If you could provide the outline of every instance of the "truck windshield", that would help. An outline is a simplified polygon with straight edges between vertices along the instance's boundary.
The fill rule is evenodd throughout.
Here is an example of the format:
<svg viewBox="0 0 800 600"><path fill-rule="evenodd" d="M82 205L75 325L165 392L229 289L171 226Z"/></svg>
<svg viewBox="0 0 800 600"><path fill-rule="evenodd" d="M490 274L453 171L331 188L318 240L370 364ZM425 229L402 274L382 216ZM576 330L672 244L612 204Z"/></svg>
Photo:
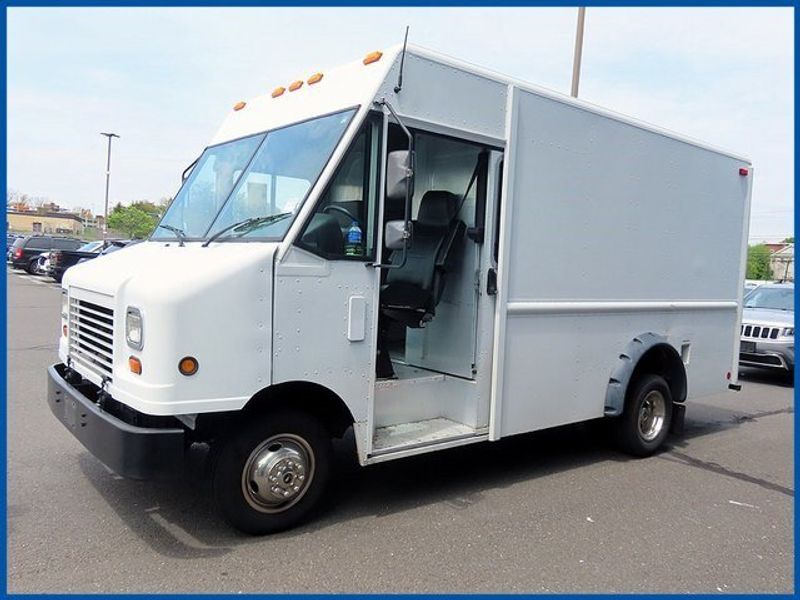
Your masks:
<svg viewBox="0 0 800 600"><path fill-rule="evenodd" d="M234 229L219 240L246 237L273 240L281 240L294 218L266 219L259 218L287 213L294 217L329 159L356 111L352 109L207 148L166 212L151 240L177 239L177 228L187 240L202 240L236 223L249 219L258 219L262 226Z"/></svg>

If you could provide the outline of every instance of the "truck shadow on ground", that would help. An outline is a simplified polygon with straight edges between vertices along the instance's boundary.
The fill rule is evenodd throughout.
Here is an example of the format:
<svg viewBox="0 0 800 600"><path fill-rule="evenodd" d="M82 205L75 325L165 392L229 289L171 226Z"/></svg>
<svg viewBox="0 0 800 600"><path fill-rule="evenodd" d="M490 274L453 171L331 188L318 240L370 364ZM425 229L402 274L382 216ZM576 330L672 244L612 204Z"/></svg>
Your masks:
<svg viewBox="0 0 800 600"><path fill-rule="evenodd" d="M288 532L262 538L246 536L231 529L214 512L211 501L211 486L207 447L195 445L188 453L186 470L183 479L165 482L140 482L125 480L112 474L87 452L80 456L79 465L85 477L115 511L122 522L161 555L186 559L224 555L242 545L291 543L292 537L343 524L356 519L381 517L431 504L444 503L457 510L465 510L482 501L484 492L601 462L636 460L615 451L610 445L603 422L588 422L514 437L491 443L481 443L361 468L357 463L352 433L336 444L336 477L331 487L327 504L313 522ZM771 414L793 411L793 407L762 413L746 413L697 403L688 413L684 435L670 438L661 454L646 460L668 460L757 484L793 496L793 490L693 458L690 454L693 439L718 433Z"/></svg>

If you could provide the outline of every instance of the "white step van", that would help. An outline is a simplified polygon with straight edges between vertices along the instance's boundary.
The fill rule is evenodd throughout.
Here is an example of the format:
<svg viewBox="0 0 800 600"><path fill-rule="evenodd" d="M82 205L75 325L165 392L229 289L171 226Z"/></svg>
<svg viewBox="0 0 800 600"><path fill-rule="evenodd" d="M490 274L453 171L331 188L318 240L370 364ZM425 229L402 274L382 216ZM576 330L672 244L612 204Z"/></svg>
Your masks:
<svg viewBox="0 0 800 600"><path fill-rule="evenodd" d="M332 441L352 427L361 466L588 420L607 419L621 449L638 456L652 455L681 424L687 400L737 387L739 331L753 169L747 159L580 101L415 47L397 47L330 71L315 73L235 106L210 144L184 176L184 182L153 235L143 243L69 269L64 277L60 362L49 369L48 402L53 412L96 457L121 476L141 479L180 476L186 449L193 443L210 443L215 503L231 525L254 535L287 529L310 515L332 480Z"/></svg>

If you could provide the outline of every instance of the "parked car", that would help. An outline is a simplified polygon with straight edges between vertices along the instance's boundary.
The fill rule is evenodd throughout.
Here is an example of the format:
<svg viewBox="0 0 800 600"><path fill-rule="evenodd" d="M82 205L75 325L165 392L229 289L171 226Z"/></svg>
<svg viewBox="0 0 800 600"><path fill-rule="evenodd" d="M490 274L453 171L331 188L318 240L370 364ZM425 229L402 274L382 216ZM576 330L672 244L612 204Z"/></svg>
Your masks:
<svg viewBox="0 0 800 600"><path fill-rule="evenodd" d="M794 370L794 287L793 283L761 285L749 293L744 300L741 334L741 341L739 361L741 365L778 369L790 372Z"/></svg>
<svg viewBox="0 0 800 600"><path fill-rule="evenodd" d="M30 235L17 239L14 243L10 254L7 261L12 267L27 270L30 274L35 274L35 268L38 257L42 252L58 249L75 249L86 243L76 238L51 236L45 235Z"/></svg>
<svg viewBox="0 0 800 600"><path fill-rule="evenodd" d="M48 274L48 270L50 261L51 250L46 252L43 252L37 256L37 258L33 268L33 274L38 275L44 276Z"/></svg>
<svg viewBox="0 0 800 600"><path fill-rule="evenodd" d="M762 280L746 279L744 283L744 293L745 297L750 291L760 286L771 282L772 281Z"/></svg>
<svg viewBox="0 0 800 600"><path fill-rule="evenodd" d="M15 241L24 236L22 236L18 234L9 234L11 233L7 234L7 253L11 248L12 246Z"/></svg>
<svg viewBox="0 0 800 600"><path fill-rule="evenodd" d="M107 245L106 247L99 252L98 256L105 256L112 253L127 247L140 243L145 240L136 239L132 240L114 240L115 243ZM91 260L90 258L81 258L78 262L78 264Z"/></svg>
<svg viewBox="0 0 800 600"><path fill-rule="evenodd" d="M127 240L100 240L89 242L78 248L73 250L54 250L51 254L51 258L47 274L60 283L64 273L68 268L86 260L92 259L102 255L105 250L112 247L123 247L127 242Z"/></svg>

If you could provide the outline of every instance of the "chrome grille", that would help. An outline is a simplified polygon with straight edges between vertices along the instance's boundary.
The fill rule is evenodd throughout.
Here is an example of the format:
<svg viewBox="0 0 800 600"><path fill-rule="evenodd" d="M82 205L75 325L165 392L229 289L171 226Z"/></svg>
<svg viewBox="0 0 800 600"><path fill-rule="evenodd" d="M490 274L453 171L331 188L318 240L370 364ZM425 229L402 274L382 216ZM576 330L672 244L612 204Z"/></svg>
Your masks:
<svg viewBox="0 0 800 600"><path fill-rule="evenodd" d="M114 314L113 309L88 301L71 298L69 304L69 321L68 325L69 345L69 353L73 360L90 370L102 378L111 380L112 376L113 356L113 336Z"/></svg>
<svg viewBox="0 0 800 600"><path fill-rule="evenodd" d="M769 327L757 326L749 324L743 324L741 328L742 337L756 339L775 339L779 336L781 327Z"/></svg>

